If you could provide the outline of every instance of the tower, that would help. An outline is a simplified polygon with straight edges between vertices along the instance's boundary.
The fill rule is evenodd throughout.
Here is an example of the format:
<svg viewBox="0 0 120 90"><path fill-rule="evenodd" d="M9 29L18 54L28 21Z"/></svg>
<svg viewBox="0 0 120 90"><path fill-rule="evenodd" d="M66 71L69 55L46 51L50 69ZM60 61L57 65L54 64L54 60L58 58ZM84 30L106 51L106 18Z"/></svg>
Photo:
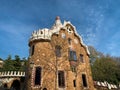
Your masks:
<svg viewBox="0 0 120 90"><path fill-rule="evenodd" d="M82 89L92 90L94 89L93 84L90 66L89 63L89 52L87 47L82 41L82 39L78 34L75 27L68 21L69 22L65 21L64 22L62 25L60 18L61 17L56 17L55 23L52 27L51 29L44 28L33 32L31 36L29 41L30 53L28 62L27 79L27 90L72 90L84 90Z"/></svg>

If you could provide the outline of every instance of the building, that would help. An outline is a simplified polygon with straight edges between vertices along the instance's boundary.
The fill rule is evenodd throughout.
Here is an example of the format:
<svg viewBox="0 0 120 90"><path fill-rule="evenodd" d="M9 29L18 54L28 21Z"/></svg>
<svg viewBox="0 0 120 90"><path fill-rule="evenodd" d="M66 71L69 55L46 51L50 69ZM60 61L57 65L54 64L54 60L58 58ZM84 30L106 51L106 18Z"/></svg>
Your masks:
<svg viewBox="0 0 120 90"><path fill-rule="evenodd" d="M85 90L94 90L94 87L91 72L89 61L89 52L87 47L83 42L81 36L79 36L76 30L75 26L74 26L68 21L69 22L65 21L64 22L62 25L60 18L61 17L56 17L55 23L52 27L51 29L43 28L45 29L40 29L38 30L33 32L31 36L29 41L30 53L28 62L27 79L27 90Z"/></svg>

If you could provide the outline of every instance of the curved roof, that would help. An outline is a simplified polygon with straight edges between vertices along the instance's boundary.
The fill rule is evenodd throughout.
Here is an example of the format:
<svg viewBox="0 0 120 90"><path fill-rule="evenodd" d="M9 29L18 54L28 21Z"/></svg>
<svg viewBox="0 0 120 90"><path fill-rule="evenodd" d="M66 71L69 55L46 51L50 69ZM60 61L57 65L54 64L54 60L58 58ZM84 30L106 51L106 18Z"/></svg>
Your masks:
<svg viewBox="0 0 120 90"><path fill-rule="evenodd" d="M51 36L55 33L55 34L59 34L59 32L61 29L62 28L66 30L67 30L66 25L68 25L69 23L70 27L71 25L73 29L75 33L75 34L79 39L82 45L85 49L88 55L91 53L89 51L87 45L84 44L81 36L78 34L74 25L72 25L70 21L64 21L64 23L62 24L59 16L57 16L54 24L51 29L47 29L47 28L40 29L36 31L33 31L33 32L29 40L29 43L35 40L46 39L47 40L51 40Z"/></svg>

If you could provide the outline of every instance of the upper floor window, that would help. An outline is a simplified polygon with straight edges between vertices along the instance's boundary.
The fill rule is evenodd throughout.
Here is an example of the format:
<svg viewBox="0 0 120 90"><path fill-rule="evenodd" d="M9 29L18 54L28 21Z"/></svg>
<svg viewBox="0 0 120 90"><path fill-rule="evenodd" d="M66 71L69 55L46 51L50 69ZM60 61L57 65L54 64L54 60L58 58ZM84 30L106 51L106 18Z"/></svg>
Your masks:
<svg viewBox="0 0 120 90"><path fill-rule="evenodd" d="M35 70L35 80L34 78L35 82L34 80L34 85L41 85L41 67L36 67Z"/></svg>
<svg viewBox="0 0 120 90"><path fill-rule="evenodd" d="M84 74L82 74L82 78L83 86L86 87L87 87L87 82L86 75Z"/></svg>
<svg viewBox="0 0 120 90"><path fill-rule="evenodd" d="M69 25L67 28L68 33L73 33L73 31L71 27Z"/></svg>
<svg viewBox="0 0 120 90"><path fill-rule="evenodd" d="M35 46L33 45L31 48L31 55L35 54L34 53L34 50Z"/></svg>
<svg viewBox="0 0 120 90"><path fill-rule="evenodd" d="M84 63L83 54L80 54L80 62Z"/></svg>
<svg viewBox="0 0 120 90"><path fill-rule="evenodd" d="M64 71L58 71L58 83L59 87L65 87L65 82Z"/></svg>
<svg viewBox="0 0 120 90"><path fill-rule="evenodd" d="M75 60L76 62L77 59L76 52L71 50L69 50L69 60Z"/></svg>
<svg viewBox="0 0 120 90"><path fill-rule="evenodd" d="M61 57L61 47L57 45L55 48L55 52L57 57Z"/></svg>
<svg viewBox="0 0 120 90"><path fill-rule="evenodd" d="M68 38L68 44L71 45L72 43L72 39L70 38Z"/></svg>

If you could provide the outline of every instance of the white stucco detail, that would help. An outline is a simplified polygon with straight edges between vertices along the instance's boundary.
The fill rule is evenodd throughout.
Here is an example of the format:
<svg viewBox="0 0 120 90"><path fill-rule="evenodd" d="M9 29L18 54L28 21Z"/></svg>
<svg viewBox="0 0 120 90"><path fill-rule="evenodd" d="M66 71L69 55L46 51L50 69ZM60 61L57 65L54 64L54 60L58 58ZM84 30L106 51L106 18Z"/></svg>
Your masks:
<svg viewBox="0 0 120 90"><path fill-rule="evenodd" d="M70 21L64 21L64 23L62 24L58 16L56 20L55 19L55 24L53 25L51 29L49 29L45 28L33 31L33 32L29 40L29 42L36 40L41 40L42 39L47 40L51 40L51 36L55 33L55 34L59 34L59 32L61 29L62 28L66 30L70 33L73 33L69 31L66 27L67 24L68 26L68 24L72 26L75 33L79 38L79 39L81 43L83 47L84 45L85 50L86 49L88 56L90 53L87 46L83 43L83 41L81 37L77 32L75 26L72 25Z"/></svg>

